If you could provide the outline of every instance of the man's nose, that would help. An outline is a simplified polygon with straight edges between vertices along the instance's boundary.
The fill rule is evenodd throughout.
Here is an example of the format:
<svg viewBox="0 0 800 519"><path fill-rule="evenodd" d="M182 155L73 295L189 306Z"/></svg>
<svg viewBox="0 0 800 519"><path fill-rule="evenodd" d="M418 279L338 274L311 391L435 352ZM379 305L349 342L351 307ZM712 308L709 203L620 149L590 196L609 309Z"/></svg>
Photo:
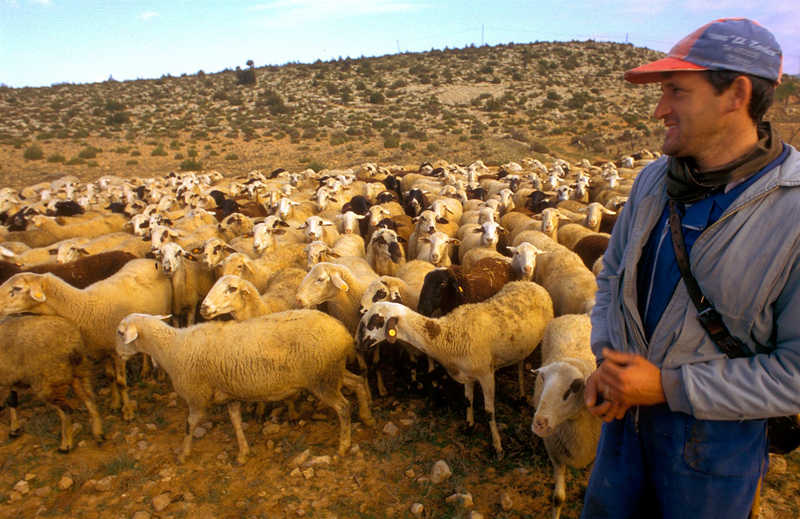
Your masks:
<svg viewBox="0 0 800 519"><path fill-rule="evenodd" d="M671 110L668 103L662 95L659 101L655 108L653 115L654 119L663 119L666 115L670 113Z"/></svg>

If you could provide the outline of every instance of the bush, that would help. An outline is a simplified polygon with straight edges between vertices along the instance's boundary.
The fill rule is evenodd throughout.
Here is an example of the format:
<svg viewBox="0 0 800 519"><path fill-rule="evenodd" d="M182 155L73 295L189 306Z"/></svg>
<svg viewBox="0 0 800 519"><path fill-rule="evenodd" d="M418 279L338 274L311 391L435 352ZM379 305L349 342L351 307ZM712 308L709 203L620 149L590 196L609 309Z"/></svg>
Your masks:
<svg viewBox="0 0 800 519"><path fill-rule="evenodd" d="M534 141L531 145L531 150L537 153L547 154L551 152L550 151L548 147L543 143L539 141Z"/></svg>
<svg viewBox="0 0 800 519"><path fill-rule="evenodd" d="M200 161L193 159L186 159L179 164L179 169L183 171L197 171L202 170L202 164Z"/></svg>
<svg viewBox="0 0 800 519"><path fill-rule="evenodd" d="M369 99L369 103L374 104L384 104L385 100L385 96L380 92L374 92L370 94Z"/></svg>
<svg viewBox="0 0 800 519"><path fill-rule="evenodd" d="M78 157L82 159L92 159L96 158L97 154L100 150L92 146L87 146L79 151Z"/></svg>
<svg viewBox="0 0 800 519"><path fill-rule="evenodd" d="M47 158L47 162L52 163L62 163L66 161L66 159L64 155L57 153L56 153L49 155Z"/></svg>
<svg viewBox="0 0 800 519"><path fill-rule="evenodd" d="M162 144L159 144L158 146L151 151L151 156L167 156L168 154L166 150L164 148Z"/></svg>
<svg viewBox="0 0 800 519"><path fill-rule="evenodd" d="M40 160L44 158L44 153L42 148L38 145L34 144L25 149L23 155L24 159L29 160Z"/></svg>
<svg viewBox="0 0 800 519"><path fill-rule="evenodd" d="M396 148L400 146L400 134L391 134L384 137L384 148Z"/></svg>
<svg viewBox="0 0 800 519"><path fill-rule="evenodd" d="M121 111L117 111L109 115L106 119L106 124L110 126L119 126L126 123L130 122L130 116L127 112Z"/></svg>
<svg viewBox="0 0 800 519"><path fill-rule="evenodd" d="M79 157L74 157L65 163L67 165L81 165L85 164L85 160Z"/></svg>
<svg viewBox="0 0 800 519"><path fill-rule="evenodd" d="M138 165L138 161L135 159L130 159L126 161L126 165L131 166Z"/></svg>
<svg viewBox="0 0 800 519"><path fill-rule="evenodd" d="M239 157L236 153L230 152L232 153L227 153L224 158L225 160L230 161L235 161L239 159Z"/></svg>

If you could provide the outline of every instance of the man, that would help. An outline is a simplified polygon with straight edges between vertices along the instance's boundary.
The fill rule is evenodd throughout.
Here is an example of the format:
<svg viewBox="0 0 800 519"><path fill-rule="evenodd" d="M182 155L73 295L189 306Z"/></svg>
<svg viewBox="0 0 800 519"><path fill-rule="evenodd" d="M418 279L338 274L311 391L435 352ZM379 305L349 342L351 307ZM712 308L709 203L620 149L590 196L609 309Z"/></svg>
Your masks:
<svg viewBox="0 0 800 519"><path fill-rule="evenodd" d="M800 224L800 153L782 141L763 118L781 74L782 51L769 31L748 19L720 19L705 25L676 44L667 57L625 72L625 79L634 83L660 82L662 95L653 115L666 125L662 157L640 172L617 223L604 258L592 320L592 346L599 366L587 381L585 400L591 411L605 421L583 509L583 518L690 517L747 518L758 484L767 467L766 418L800 412ZM668 199L677 201L691 269L705 297L714 305L733 336L743 341L755 356L732 359L719 349L702 327L679 271L670 236Z"/></svg>

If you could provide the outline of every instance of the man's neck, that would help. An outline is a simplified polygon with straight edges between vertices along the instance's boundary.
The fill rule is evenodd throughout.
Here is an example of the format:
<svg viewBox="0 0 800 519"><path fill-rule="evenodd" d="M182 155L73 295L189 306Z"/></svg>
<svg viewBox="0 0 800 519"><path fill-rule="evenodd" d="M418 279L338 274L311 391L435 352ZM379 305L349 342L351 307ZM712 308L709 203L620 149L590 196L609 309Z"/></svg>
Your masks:
<svg viewBox="0 0 800 519"><path fill-rule="evenodd" d="M708 153L705 153L703 157L696 157L695 160L699 171L707 171L716 169L731 163L753 151L757 144L759 139L756 125L751 124L742 125L720 137L717 143L709 148Z"/></svg>

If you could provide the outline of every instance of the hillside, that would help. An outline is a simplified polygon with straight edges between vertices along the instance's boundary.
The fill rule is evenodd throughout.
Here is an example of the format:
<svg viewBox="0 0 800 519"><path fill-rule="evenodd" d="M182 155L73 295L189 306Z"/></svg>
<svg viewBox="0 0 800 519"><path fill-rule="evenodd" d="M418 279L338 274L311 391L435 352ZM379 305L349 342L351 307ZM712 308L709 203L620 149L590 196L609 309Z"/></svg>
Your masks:
<svg viewBox="0 0 800 519"><path fill-rule="evenodd" d="M67 173L90 179L110 172L121 175L160 175L170 170L212 168L231 174L259 169L347 166L368 161L413 163L440 158L463 163L480 158L490 165L548 153L569 158L609 159L644 148L657 148L662 134L661 124L650 117L659 93L656 85L634 86L621 81L622 71L662 54L627 44L588 42L509 44L367 58L231 70L149 80L84 84L59 84L45 88L0 88L0 172L3 184L16 187ZM786 139L800 127L800 111L795 103L784 110Z"/></svg>

